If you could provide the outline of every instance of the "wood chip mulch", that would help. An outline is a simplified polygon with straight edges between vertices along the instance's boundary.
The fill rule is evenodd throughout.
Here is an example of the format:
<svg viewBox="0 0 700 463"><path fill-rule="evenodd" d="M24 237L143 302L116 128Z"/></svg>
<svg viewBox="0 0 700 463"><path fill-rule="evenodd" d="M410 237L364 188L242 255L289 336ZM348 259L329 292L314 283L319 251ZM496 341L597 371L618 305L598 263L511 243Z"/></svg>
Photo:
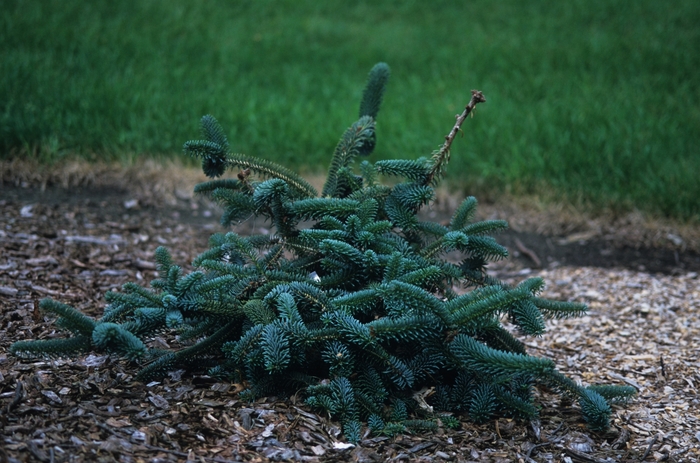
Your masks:
<svg viewBox="0 0 700 463"><path fill-rule="evenodd" d="M625 406L614 406L612 429L604 435L587 432L576 405L541 389L541 420L530 423L501 419L479 426L464 421L459 431L440 427L437 432L389 437L368 435L357 446L345 443L337 423L306 408L302 396L286 398L268 397L250 404L238 398L242 385L214 381L205 375L176 371L160 382L145 384L132 381L139 367L96 353L75 358L51 360L19 359L7 353L13 341L65 336L37 307L40 298L51 297L99 317L104 307L103 293L128 281L146 283L154 277L153 252L161 244L172 249L175 261L185 264L205 248L209 235L216 230L216 211L189 198L181 198L166 208L154 208L119 191L91 190L79 199L58 189L43 192L4 188L0 206L0 462L32 461L47 462L99 461L104 462L197 462L335 461L576 462L700 461L700 314L700 279L696 273L652 274L619 268L563 267L533 270L516 261L493 267L498 275L516 282L538 274L547 281L546 297L587 302L591 312L583 318L548 322L548 332L540 338L525 340L532 354L553 359L564 373L586 384L628 384L638 389L638 397ZM165 337L154 341L166 346L175 342Z"/></svg>

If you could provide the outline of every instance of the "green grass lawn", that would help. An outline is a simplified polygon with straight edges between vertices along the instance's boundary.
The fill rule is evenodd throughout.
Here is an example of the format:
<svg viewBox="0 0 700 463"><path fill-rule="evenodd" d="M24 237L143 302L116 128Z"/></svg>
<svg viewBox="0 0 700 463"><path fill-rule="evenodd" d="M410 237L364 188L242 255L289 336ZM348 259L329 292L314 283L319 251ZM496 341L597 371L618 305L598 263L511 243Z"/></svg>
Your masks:
<svg viewBox="0 0 700 463"><path fill-rule="evenodd" d="M228 132L232 150L271 159L293 167L316 169L326 165L340 135L357 117L359 99L367 72L378 61L388 62L393 72L378 123L378 147L372 158L428 156L440 143L475 87L489 99L466 125L464 139L456 140L448 176L455 186L547 195L594 207L637 208L653 214L699 221L700 217L700 1L631 0L507 1L360 2L316 1L132 0L109 2L5 0L0 19L0 156L32 155L49 162L74 155L127 161L139 155L180 156L182 142L198 137L198 121L203 114L214 114Z"/></svg>

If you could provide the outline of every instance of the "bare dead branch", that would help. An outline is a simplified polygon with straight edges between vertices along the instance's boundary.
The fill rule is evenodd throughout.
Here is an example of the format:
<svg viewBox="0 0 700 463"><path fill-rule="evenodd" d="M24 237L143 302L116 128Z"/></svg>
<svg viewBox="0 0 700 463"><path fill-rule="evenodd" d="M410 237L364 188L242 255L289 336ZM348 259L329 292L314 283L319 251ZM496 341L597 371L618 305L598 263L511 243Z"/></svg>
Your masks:
<svg viewBox="0 0 700 463"><path fill-rule="evenodd" d="M478 90L471 90L472 97L462 113L456 116L456 121L449 134L445 136L445 143L433 155L433 165L426 178L425 183L427 186L440 178L449 159L451 146L456 136L467 117L474 109L477 104L487 102L482 92Z"/></svg>

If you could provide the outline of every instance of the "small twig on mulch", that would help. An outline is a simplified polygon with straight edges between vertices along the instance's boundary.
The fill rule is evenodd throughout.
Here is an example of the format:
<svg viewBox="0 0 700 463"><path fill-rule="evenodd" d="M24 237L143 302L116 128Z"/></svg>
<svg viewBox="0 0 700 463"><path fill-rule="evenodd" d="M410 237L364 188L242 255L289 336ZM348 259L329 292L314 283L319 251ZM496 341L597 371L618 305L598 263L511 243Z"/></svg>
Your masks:
<svg viewBox="0 0 700 463"><path fill-rule="evenodd" d="M524 255L531 259L535 264L537 268L542 268L542 262L535 252L525 246L520 239L516 238L515 240L515 244L518 250Z"/></svg>
<svg viewBox="0 0 700 463"><path fill-rule="evenodd" d="M596 458L581 452L575 450L569 447L565 448L565 453L570 457L578 461L584 462L599 463L605 463L609 460L604 460Z"/></svg>
<svg viewBox="0 0 700 463"><path fill-rule="evenodd" d="M23 385L21 381L17 381L16 389L14 394L13 399L7 406L7 415L22 401L23 395Z"/></svg>
<svg viewBox="0 0 700 463"><path fill-rule="evenodd" d="M658 439L658 434L654 436L654 437L641 458L640 461L644 461L649 455L652 449L652 448L656 443Z"/></svg>
<svg viewBox="0 0 700 463"><path fill-rule="evenodd" d="M526 458L531 458L531 455L534 450L540 448L550 446L559 442L564 439L565 435L560 436L560 437L536 444L532 445L528 450L526 454ZM564 424L562 421L557 428L551 432L552 436L558 433L561 428L562 428Z"/></svg>
<svg viewBox="0 0 700 463"><path fill-rule="evenodd" d="M630 439L631 435L629 430L625 428L622 428L619 437L611 444L611 448L616 449L623 449Z"/></svg>

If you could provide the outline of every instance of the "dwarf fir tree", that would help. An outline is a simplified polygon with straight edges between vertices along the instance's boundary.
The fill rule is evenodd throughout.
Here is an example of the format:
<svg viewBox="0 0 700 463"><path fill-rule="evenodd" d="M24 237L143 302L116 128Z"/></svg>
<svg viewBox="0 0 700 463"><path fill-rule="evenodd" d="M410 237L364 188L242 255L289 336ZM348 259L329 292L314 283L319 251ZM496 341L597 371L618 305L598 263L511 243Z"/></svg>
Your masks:
<svg viewBox="0 0 700 463"><path fill-rule="evenodd" d="M375 432L394 434L408 429L431 430L441 415L445 424L456 426L456 420L442 412L464 413L479 423L501 415L530 419L538 415L532 389L543 383L577 400L584 418L594 431L608 428L611 401L624 400L635 392L629 387L583 387L556 371L553 361L528 355L524 344L500 323L506 316L523 336L537 336L545 330L545 319L578 316L587 311L583 304L553 301L539 297L544 281L534 277L512 287L486 274L487 262L507 257L507 251L489 235L507 227L504 221L474 221L477 200L469 196L459 205L448 226L421 220L419 210L434 199L434 188L443 176L453 140L470 112L486 98L477 90L438 150L429 159L363 161L355 168L356 157L370 155L376 143L375 125L390 68L381 62L372 69L361 101L359 119L344 132L332 156L326 182L320 194L299 175L270 161L231 152L223 130L212 116L202 117L203 140L186 142L184 151L201 159L205 174L215 179L229 170L238 170L236 178L216 179L196 186L196 192L209 195L223 207L222 225L230 225L252 217L263 217L275 227L272 234L241 236L232 232L212 235L209 248L194 260L195 271L185 275L164 247L156 250L158 276L149 289L130 282L119 292L106 293L108 304L104 316L96 321L61 303L45 299L40 308L58 315L58 325L73 334L65 339L14 343L11 351L18 355L59 355L95 350L115 353L143 364L137 379L147 381L158 379L172 369L210 367L209 374L247 383L246 397L291 393L305 387L307 403L340 419L348 440L359 440L362 421ZM171 352L147 348L150 336L171 329L189 346ZM394 177L393 187L381 182L380 177ZM460 260L446 259L447 253L461 255Z"/></svg>

